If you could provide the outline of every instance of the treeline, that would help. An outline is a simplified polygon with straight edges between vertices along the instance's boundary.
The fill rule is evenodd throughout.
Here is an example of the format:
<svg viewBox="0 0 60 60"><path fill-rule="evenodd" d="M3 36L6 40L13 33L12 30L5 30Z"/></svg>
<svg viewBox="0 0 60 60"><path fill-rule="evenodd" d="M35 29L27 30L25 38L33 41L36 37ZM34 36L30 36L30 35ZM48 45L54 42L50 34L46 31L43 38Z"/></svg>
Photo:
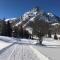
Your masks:
<svg viewBox="0 0 60 60"><path fill-rule="evenodd" d="M11 36L15 37L20 38L29 38L31 36L28 31L25 30L21 27L23 26L18 27L14 26L13 28L12 25L10 22L10 21L5 22L7 21L3 21L1 27L1 34L0 35L5 36L13 37Z"/></svg>
<svg viewBox="0 0 60 60"><path fill-rule="evenodd" d="M1 30L1 35L3 36L7 36L11 37L12 35L12 28L10 22L8 20L7 22L3 21L2 23Z"/></svg>
<svg viewBox="0 0 60 60"><path fill-rule="evenodd" d="M23 29L22 26L18 27L15 26L13 29L12 34L13 37L24 38L30 38L31 36L28 31Z"/></svg>

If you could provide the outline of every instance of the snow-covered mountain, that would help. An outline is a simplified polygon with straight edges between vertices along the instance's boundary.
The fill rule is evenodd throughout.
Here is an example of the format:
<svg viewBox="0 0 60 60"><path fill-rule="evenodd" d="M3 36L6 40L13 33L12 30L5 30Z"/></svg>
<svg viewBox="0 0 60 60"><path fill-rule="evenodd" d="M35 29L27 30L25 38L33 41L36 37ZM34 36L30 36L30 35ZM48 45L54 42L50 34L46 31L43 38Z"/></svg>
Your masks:
<svg viewBox="0 0 60 60"><path fill-rule="evenodd" d="M55 23L59 23L60 21L60 17L57 16L51 12L47 12L47 13L39 8L40 7L36 7L26 12L20 17L12 18L4 20L6 21L10 21L15 23L12 25L17 26L22 25L24 27L28 26L26 25L31 25L33 21L34 23L34 20L38 20L36 19L47 22L48 23L53 23L51 24Z"/></svg>
<svg viewBox="0 0 60 60"><path fill-rule="evenodd" d="M22 25L22 27L29 31L31 34L32 32L32 27L31 26L35 20L38 20L46 22L52 24L56 23L60 23L60 17L57 16L50 12L47 12L47 13L42 10L38 8L34 8L28 11L23 14L21 20L15 24L15 26L19 26Z"/></svg>
<svg viewBox="0 0 60 60"><path fill-rule="evenodd" d="M28 24L29 24L34 21L34 20L38 18L40 20L42 20L49 23L56 23L60 22L60 18L53 14L54 13L49 12L47 13L37 7L35 8L34 8L30 10L29 11L24 13L22 16L22 20L18 22L15 26L17 26L21 24L23 24L23 28L24 27Z"/></svg>

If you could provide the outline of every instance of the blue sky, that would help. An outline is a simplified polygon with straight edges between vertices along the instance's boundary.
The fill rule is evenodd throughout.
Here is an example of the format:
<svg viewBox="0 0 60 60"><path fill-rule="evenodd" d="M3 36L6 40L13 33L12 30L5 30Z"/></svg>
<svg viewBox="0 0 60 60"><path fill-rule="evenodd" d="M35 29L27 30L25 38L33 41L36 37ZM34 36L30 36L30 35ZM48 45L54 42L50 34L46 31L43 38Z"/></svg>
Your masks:
<svg viewBox="0 0 60 60"><path fill-rule="evenodd" d="M0 0L0 18L5 18L3 17L7 18L11 18L16 17L23 15L23 13L36 6L38 6L43 10L45 11L52 12L58 16L60 16L60 6L59 8L60 4L60 0Z"/></svg>

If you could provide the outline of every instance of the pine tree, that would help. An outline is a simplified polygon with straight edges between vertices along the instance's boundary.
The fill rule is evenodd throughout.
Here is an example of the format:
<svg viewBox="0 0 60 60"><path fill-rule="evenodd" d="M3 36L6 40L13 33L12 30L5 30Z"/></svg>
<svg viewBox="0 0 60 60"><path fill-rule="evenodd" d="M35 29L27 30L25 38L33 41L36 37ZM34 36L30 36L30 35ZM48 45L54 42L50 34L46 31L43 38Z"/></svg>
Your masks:
<svg viewBox="0 0 60 60"><path fill-rule="evenodd" d="M51 30L49 30L48 33L48 37L51 38Z"/></svg>
<svg viewBox="0 0 60 60"><path fill-rule="evenodd" d="M11 25L9 21L7 21L7 33L6 31L7 36L11 37L12 35L12 29Z"/></svg>
<svg viewBox="0 0 60 60"><path fill-rule="evenodd" d="M21 25L18 31L19 31L19 37L23 38L23 34L24 36L23 31L23 27Z"/></svg>
<svg viewBox="0 0 60 60"><path fill-rule="evenodd" d="M58 39L56 32L54 35L54 39L58 40L56 39Z"/></svg>
<svg viewBox="0 0 60 60"><path fill-rule="evenodd" d="M2 26L1 35L4 36L6 36L6 23L3 19Z"/></svg>
<svg viewBox="0 0 60 60"><path fill-rule="evenodd" d="M24 35L22 36L25 38L29 38L29 32L25 30L23 32Z"/></svg>
<svg viewBox="0 0 60 60"><path fill-rule="evenodd" d="M13 37L19 37L18 32L19 34L18 27L15 26L13 29L13 34L12 32Z"/></svg>

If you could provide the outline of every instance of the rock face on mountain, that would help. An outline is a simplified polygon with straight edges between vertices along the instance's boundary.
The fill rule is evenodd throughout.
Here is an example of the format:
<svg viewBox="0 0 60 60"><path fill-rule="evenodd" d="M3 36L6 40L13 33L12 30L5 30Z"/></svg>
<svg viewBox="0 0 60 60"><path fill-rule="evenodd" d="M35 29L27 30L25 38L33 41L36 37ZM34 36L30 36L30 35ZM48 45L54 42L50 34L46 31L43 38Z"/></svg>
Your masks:
<svg viewBox="0 0 60 60"><path fill-rule="evenodd" d="M14 22L15 24L15 26L19 26L20 24L24 26L25 26L30 23L37 19L44 21L48 23L56 23L60 22L60 17L59 17L54 14L50 12L47 12L47 13L39 8L40 7L36 7L34 8L33 8L30 10L24 13L22 16L15 18L6 19L5 21L9 21L8 20L12 22L10 23Z"/></svg>
<svg viewBox="0 0 60 60"><path fill-rule="evenodd" d="M30 24L30 26L32 22L37 19L44 21L48 23L56 23L60 22L60 17L58 17L52 13L51 12L47 13L37 7L35 8L34 8L30 10L29 11L24 13L20 21L20 22L17 23L16 26L21 25L19 24L23 25L23 27Z"/></svg>
<svg viewBox="0 0 60 60"><path fill-rule="evenodd" d="M17 26L17 27L22 26L23 28L28 30L31 29L30 31L32 31L33 25L35 21L35 26L37 24L38 20L40 25L41 24L41 22L43 22L42 25L43 26L42 29L43 27L47 27L48 28L48 26L49 26L50 29L50 25L53 26L50 24L59 23L60 24L60 17L56 16L56 15L50 12L47 12L47 13L45 11L42 10L39 7L36 7L32 9L27 12L24 13L21 17L17 17L17 18L6 19L5 21L8 21L8 20L11 21L12 25L14 27L14 26ZM38 28L41 27L41 25L40 26L38 26ZM46 30L49 30L45 28ZM43 26L45 24L45 26ZM48 24L46 25L46 24ZM47 26L47 25L49 25ZM30 28L28 29L28 28ZM55 27L54 28L55 28Z"/></svg>

